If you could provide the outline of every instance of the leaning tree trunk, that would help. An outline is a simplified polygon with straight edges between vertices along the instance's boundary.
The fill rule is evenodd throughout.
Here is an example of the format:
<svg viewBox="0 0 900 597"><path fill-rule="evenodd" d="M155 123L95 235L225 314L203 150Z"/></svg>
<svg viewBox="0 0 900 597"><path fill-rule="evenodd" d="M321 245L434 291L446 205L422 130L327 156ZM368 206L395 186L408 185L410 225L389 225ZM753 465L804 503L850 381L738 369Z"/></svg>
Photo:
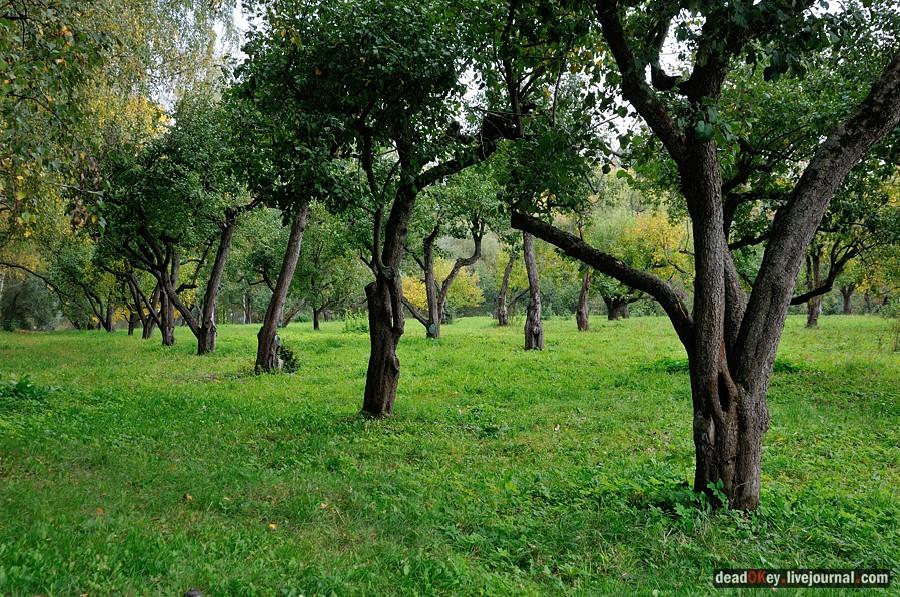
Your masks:
<svg viewBox="0 0 900 597"><path fill-rule="evenodd" d="M541 318L541 301L539 275L533 243L533 236L529 233L523 233L524 258L529 284L529 302L525 326L525 350L542 350L544 346L543 328Z"/></svg>
<svg viewBox="0 0 900 597"><path fill-rule="evenodd" d="M843 314L848 315L852 314L852 296L855 291L855 286L851 285L840 286L840 291L843 299L842 312Z"/></svg>
<svg viewBox="0 0 900 597"><path fill-rule="evenodd" d="M217 330L215 320L217 298L236 226L236 214L228 211L222 226L216 255L207 285L203 300L197 337L198 345L198 355L208 354L215 350L217 337Z"/></svg>
<svg viewBox="0 0 900 597"><path fill-rule="evenodd" d="M576 311L576 318L577 326L579 331L589 331L589 304L590 290L592 278L592 268L586 267L584 273Z"/></svg>
<svg viewBox="0 0 900 597"><path fill-rule="evenodd" d="M277 334L278 318L284 305L298 263L304 232L306 227L309 202L304 202L293 218L288 242L277 281L258 335L258 347L255 368L255 372L273 372L280 369L279 346L279 340Z"/></svg>
<svg viewBox="0 0 900 597"><path fill-rule="evenodd" d="M496 313L498 325L502 327L509 325L508 300L507 298L509 283L516 256L515 252L511 250L510 256L505 268L503 277L498 294L497 307Z"/></svg>

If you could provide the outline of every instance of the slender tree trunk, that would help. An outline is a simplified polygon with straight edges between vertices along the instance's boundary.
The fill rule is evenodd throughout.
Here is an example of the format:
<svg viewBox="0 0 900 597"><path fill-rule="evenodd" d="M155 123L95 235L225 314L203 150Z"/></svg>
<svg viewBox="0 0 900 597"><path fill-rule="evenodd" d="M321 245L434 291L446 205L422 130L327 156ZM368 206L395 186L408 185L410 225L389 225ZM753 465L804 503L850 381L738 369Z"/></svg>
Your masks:
<svg viewBox="0 0 900 597"><path fill-rule="evenodd" d="M497 308L496 313L498 326L504 327L509 325L508 300L507 296L510 278L516 257L516 253L510 250L510 255L506 265L498 294Z"/></svg>
<svg viewBox="0 0 900 597"><path fill-rule="evenodd" d="M138 322L138 317L136 312L132 311L129 314L128 322L127 335L129 336L133 336L136 327Z"/></svg>
<svg viewBox="0 0 900 597"><path fill-rule="evenodd" d="M243 295L242 308L243 306L243 324L252 324L252 298L248 290Z"/></svg>
<svg viewBox="0 0 900 597"><path fill-rule="evenodd" d="M539 275L533 243L533 236L529 233L524 233L523 250L529 284L529 301L525 326L525 350L542 350L544 346L543 328L541 318L541 303Z"/></svg>
<svg viewBox="0 0 900 597"><path fill-rule="evenodd" d="M316 332L320 330L320 319L319 321L320 314L320 310L317 308L313 308L313 328Z"/></svg>
<svg viewBox="0 0 900 597"><path fill-rule="evenodd" d="M821 277L820 265L822 250L817 246L813 248L811 255L807 255L807 286L810 291L819 288L822 282ZM822 296L818 295L811 298L807 303L807 317L806 328L812 328L817 327L818 319L822 309Z"/></svg>
<svg viewBox="0 0 900 597"><path fill-rule="evenodd" d="M577 326L579 331L589 331L589 305L590 291L592 279L592 269L586 266L584 273L576 311L576 318Z"/></svg>
<svg viewBox="0 0 900 597"><path fill-rule="evenodd" d="M434 272L434 267L433 246L438 234L439 229L436 225L432 232L425 239L423 244L424 248L424 282L426 293L427 315L427 320L425 325L426 331L426 337L430 339L436 339L440 337L440 328L442 318L439 291Z"/></svg>
<svg viewBox="0 0 900 597"><path fill-rule="evenodd" d="M852 314L852 296L855 291L855 285L845 285L840 287L840 291L843 299L842 312L843 314L848 315Z"/></svg>
<svg viewBox="0 0 900 597"><path fill-rule="evenodd" d="M256 373L267 372L273 372L281 368L279 354L280 341L277 335L278 316L283 308L298 263L304 232L306 227L309 202L304 202L293 218L288 242L277 281L258 335L258 347L255 368Z"/></svg>
<svg viewBox="0 0 900 597"><path fill-rule="evenodd" d="M204 296L200 316L200 323L197 337L198 345L198 355L208 354L215 350L217 337L216 317L215 319L217 299L236 226L236 214L229 211L226 215L221 230L219 243Z"/></svg>

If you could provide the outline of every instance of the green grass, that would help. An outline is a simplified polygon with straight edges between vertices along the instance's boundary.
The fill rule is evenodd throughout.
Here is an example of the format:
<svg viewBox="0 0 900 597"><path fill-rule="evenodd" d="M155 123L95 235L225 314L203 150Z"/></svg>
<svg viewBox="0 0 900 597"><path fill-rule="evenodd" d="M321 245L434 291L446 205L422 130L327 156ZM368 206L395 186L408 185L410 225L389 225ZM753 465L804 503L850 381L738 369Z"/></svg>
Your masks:
<svg viewBox="0 0 900 597"><path fill-rule="evenodd" d="M683 353L667 320L649 317L620 322L594 321L591 333L578 334L571 320L546 322L547 350L525 353L520 328L498 329L487 319L465 319L446 327L441 341L429 343L413 320L401 344L402 377L393 419L376 422L359 417L368 345L364 334L344 333L342 323L327 323L319 334L295 323L282 334L302 359L296 375L253 376L256 326L223 326L217 354L196 358L191 336L182 328L173 349L116 332L0 333L0 502L0 594L176 595L197 586L207 595L488 594L722 594L710 588L713 567L878 567L898 570L900 535L900 358L884 347L889 325L876 317L822 317L819 330L804 330L801 318L790 318L770 391L771 426L764 442L762 508L752 516L707 511L686 489L692 473L690 396ZM28 374L33 385L7 381Z"/></svg>

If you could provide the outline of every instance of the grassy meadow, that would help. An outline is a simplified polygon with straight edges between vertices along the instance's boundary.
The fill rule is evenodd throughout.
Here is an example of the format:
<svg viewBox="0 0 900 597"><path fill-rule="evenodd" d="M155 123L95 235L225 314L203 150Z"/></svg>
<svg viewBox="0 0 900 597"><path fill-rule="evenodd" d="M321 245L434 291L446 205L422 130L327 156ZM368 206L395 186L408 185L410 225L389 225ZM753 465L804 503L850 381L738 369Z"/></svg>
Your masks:
<svg viewBox="0 0 900 597"><path fill-rule="evenodd" d="M877 317L823 316L818 330L805 330L802 317L790 317L770 390L771 425L764 446L762 507L753 515L711 511L689 491L693 459L689 384L684 353L665 318L594 319L590 333L578 333L572 320L546 321L546 351L523 351L521 322L502 330L486 318L463 319L443 328L444 339L427 342L421 326L410 320L399 350L402 371L395 415L386 421L359 417L368 349L367 336L330 321L316 334L309 324L292 324L281 333L301 361L295 375L254 376L252 370L257 326L221 326L217 353L197 358L193 336L183 327L172 349L119 332L0 333L0 595L179 595L196 586L206 595L667 595L724 594L710 586L713 567L866 567L900 569L900 355L889 351L889 323Z"/></svg>

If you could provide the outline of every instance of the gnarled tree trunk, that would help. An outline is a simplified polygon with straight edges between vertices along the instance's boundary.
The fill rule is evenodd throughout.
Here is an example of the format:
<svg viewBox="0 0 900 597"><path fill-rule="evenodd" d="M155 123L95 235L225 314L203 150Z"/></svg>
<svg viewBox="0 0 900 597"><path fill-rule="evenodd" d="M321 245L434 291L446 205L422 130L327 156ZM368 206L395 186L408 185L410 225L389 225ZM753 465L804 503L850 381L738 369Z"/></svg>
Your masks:
<svg viewBox="0 0 900 597"><path fill-rule="evenodd" d="M544 346L543 326L541 319L541 303L539 275L533 243L533 236L526 232L523 236L523 252L529 284L529 302L525 325L525 350L542 350Z"/></svg>
<svg viewBox="0 0 900 597"><path fill-rule="evenodd" d="M630 317L629 299L619 296L604 296L603 299L607 309L607 318L611 321L622 319L626 319Z"/></svg>
<svg viewBox="0 0 900 597"><path fill-rule="evenodd" d="M855 291L855 285L849 284L840 287L840 291L842 296L842 313L846 315L852 314L852 297Z"/></svg>
<svg viewBox="0 0 900 597"><path fill-rule="evenodd" d="M160 330L162 338L162 345L167 346L173 346L175 343L174 328L175 330L175 320L174 307L166 292L160 292Z"/></svg>
<svg viewBox="0 0 900 597"><path fill-rule="evenodd" d="M280 369L280 361L278 351L280 344L277 334L278 318L283 308L298 262L304 233L306 226L309 203L304 201L293 218L288 242L277 281L258 335L258 347L255 366L256 373L267 372L273 372Z"/></svg>
<svg viewBox="0 0 900 597"><path fill-rule="evenodd" d="M392 298L403 292L399 279L392 279L382 275L378 275L375 282L368 284L365 289L367 301L370 344L370 352L362 412L371 416L380 417L392 414L400 370L400 363L396 353L396 348L403 331L401 305ZM401 323L397 327L396 322L398 317Z"/></svg>
<svg viewBox="0 0 900 597"><path fill-rule="evenodd" d="M589 331L589 302L592 277L592 268L585 268L576 311L576 322L579 331Z"/></svg>

